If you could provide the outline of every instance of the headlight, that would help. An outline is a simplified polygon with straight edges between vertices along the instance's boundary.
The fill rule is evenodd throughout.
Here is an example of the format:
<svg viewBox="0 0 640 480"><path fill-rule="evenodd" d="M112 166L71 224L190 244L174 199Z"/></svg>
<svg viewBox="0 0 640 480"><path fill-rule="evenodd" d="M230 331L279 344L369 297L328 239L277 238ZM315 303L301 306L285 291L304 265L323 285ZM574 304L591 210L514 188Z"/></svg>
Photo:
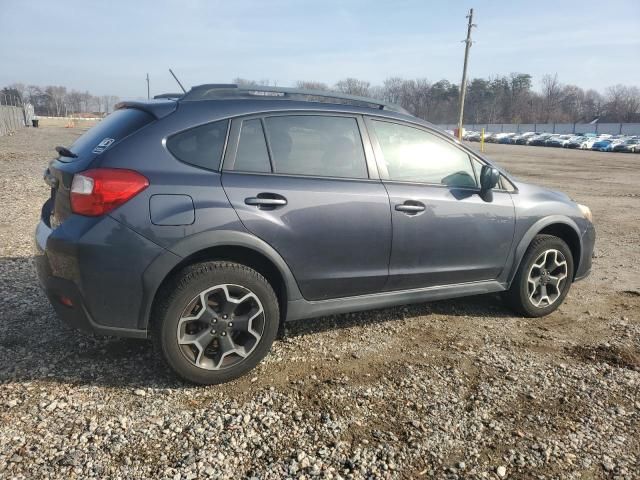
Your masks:
<svg viewBox="0 0 640 480"><path fill-rule="evenodd" d="M578 207L583 215L589 222L593 223L593 220L592 213L589 207L586 206L581 204L577 204Z"/></svg>

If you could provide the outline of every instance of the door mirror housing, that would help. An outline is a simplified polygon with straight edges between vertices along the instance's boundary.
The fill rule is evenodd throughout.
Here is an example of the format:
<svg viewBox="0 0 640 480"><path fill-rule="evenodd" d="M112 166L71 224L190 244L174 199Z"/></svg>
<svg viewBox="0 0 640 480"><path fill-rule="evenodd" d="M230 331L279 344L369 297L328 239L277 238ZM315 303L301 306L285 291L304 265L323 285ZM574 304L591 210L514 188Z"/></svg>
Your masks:
<svg viewBox="0 0 640 480"><path fill-rule="evenodd" d="M495 188L499 181L500 177L499 171L495 168L489 165L483 165L480 174L480 191L479 196L486 202L491 202L493 199L493 188Z"/></svg>
<svg viewBox="0 0 640 480"><path fill-rule="evenodd" d="M486 192L495 188L499 181L500 177L499 171L495 168L489 165L484 165L481 170L480 177L480 187L482 192Z"/></svg>

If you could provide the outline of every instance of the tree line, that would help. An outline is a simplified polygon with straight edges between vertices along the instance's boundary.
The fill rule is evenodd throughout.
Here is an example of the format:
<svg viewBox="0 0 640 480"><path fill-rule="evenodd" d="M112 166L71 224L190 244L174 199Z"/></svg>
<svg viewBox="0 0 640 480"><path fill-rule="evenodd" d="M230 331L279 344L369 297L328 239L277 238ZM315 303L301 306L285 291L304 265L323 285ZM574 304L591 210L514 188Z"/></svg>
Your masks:
<svg viewBox="0 0 640 480"><path fill-rule="evenodd" d="M111 112L120 98L112 95L95 96L87 91L83 92L72 89L70 90L63 86L55 86L51 85L43 87L35 85L25 85L21 83L15 83L0 90L0 104L29 103L33 105L35 114L43 116L70 116L78 114L93 114L98 116L105 115Z"/></svg>
<svg viewBox="0 0 640 480"><path fill-rule="evenodd" d="M487 78L473 78L468 82L465 106L465 123L586 123L598 118L602 122L640 122L640 89L635 86L615 85L607 88L602 92L560 82L558 75L544 75L541 79L539 89L534 89L532 76L523 72ZM369 81L353 78L346 78L332 85L316 81L298 81L295 85L299 88L339 92L354 95L371 97L400 105L414 115L437 124L456 123L458 114L459 86L444 79L434 82L425 78L409 79L390 77L380 85L372 85ZM111 95L95 96L86 91L69 90L63 86L39 86L16 83L0 90L0 104L4 95L33 104L36 115L63 116L80 113L109 114L119 99ZM234 83L249 85L269 85L269 80L255 81L236 77Z"/></svg>
<svg viewBox="0 0 640 480"><path fill-rule="evenodd" d="M602 92L560 82L557 74L542 76L539 90L534 89L532 75L512 72L510 75L471 79L467 86L464 121L470 123L587 123L597 118L602 122L640 122L640 88L633 86L617 85L609 87ZM432 82L425 78L409 79L390 77L380 85L373 85L367 81L354 78L346 78L332 85L315 81L298 81L296 87L301 88L339 92L354 95L371 97L400 105L412 114L436 124L458 123L459 85L443 80ZM237 78L233 82L248 85L266 83Z"/></svg>

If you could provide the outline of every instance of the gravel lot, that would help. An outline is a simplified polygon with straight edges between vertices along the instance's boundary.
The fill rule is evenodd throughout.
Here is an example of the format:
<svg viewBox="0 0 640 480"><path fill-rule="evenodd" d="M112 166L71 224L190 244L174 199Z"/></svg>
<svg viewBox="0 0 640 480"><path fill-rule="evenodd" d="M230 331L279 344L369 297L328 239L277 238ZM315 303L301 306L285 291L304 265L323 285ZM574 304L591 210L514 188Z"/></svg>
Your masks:
<svg viewBox="0 0 640 480"><path fill-rule="evenodd" d="M0 478L311 478L640 478L640 156L531 147L487 145L488 154L519 177L565 191L592 208L599 233L592 277L575 285L563 307L546 319L532 320L515 317L493 295L330 317L289 324L267 360L251 374L227 385L206 388L183 385L165 370L148 342L86 336L61 326L39 288L31 266L32 233L48 191L41 176L55 145L69 145L81 131L61 128L26 129L0 141Z"/></svg>

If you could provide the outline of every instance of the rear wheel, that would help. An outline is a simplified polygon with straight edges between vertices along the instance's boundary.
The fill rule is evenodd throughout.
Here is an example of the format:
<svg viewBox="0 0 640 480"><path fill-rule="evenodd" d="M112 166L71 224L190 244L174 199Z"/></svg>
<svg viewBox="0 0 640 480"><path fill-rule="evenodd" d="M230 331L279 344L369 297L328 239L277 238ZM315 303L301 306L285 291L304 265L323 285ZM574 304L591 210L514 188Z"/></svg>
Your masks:
<svg viewBox="0 0 640 480"><path fill-rule="evenodd" d="M528 317L539 317L547 315L555 310L561 305L569 291L572 282L574 269L572 253L566 243L560 238L550 235L537 235L525 253L517 273L510 288L505 294L506 301L516 312Z"/></svg>
<svg viewBox="0 0 640 480"><path fill-rule="evenodd" d="M164 299L157 308L154 318L158 321L153 332L157 347L168 364L182 378L198 384L217 384L237 378L255 367L268 353L277 333L279 321L279 305L273 289L264 277L254 270L244 265L227 262L206 262L187 267L163 290Z"/></svg>

